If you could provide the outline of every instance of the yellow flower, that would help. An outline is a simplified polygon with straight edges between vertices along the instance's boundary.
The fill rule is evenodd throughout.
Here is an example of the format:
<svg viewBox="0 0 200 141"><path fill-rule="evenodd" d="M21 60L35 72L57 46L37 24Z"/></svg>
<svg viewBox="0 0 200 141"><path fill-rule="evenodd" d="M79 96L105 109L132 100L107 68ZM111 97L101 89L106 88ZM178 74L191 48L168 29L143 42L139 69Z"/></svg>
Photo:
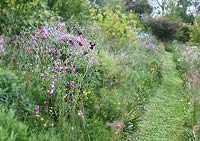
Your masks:
<svg viewBox="0 0 200 141"><path fill-rule="evenodd" d="M53 113L51 112L53 112L53 107L50 107L49 112Z"/></svg>
<svg viewBox="0 0 200 141"><path fill-rule="evenodd" d="M67 99L67 96L66 95L62 98Z"/></svg>
<svg viewBox="0 0 200 141"><path fill-rule="evenodd" d="M87 96L87 95L91 93L88 91L83 91L83 95Z"/></svg>

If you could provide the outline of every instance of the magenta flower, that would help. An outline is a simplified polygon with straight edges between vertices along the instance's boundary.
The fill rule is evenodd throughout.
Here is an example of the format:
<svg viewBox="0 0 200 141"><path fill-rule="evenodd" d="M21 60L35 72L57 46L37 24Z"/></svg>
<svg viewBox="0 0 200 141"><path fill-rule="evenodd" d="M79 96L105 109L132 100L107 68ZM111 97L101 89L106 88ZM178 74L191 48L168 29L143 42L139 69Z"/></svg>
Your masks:
<svg viewBox="0 0 200 141"><path fill-rule="evenodd" d="M73 48L77 48L77 46L75 44L71 47Z"/></svg>
<svg viewBox="0 0 200 141"><path fill-rule="evenodd" d="M50 46L48 44L45 48L45 52L48 53L50 53L51 49L50 51Z"/></svg>
<svg viewBox="0 0 200 141"><path fill-rule="evenodd" d="M74 88L75 84L75 82L74 81L70 81L69 84L70 89Z"/></svg>
<svg viewBox="0 0 200 141"><path fill-rule="evenodd" d="M33 34L32 39L33 40L37 39L36 38Z"/></svg>
<svg viewBox="0 0 200 141"><path fill-rule="evenodd" d="M81 46L85 45L87 42L84 38L80 37L77 37L76 40L77 44L79 44Z"/></svg>
<svg viewBox="0 0 200 141"><path fill-rule="evenodd" d="M52 53L55 53L56 52L56 48L54 47L52 47L51 50Z"/></svg>
<svg viewBox="0 0 200 141"><path fill-rule="evenodd" d="M59 71L61 70L60 66L61 68L60 64L61 66L61 60L59 59L60 60L56 60L55 63L55 68L58 72Z"/></svg>
<svg viewBox="0 0 200 141"><path fill-rule="evenodd" d="M53 80L50 84L50 88L53 89L55 85L55 84Z"/></svg>
<svg viewBox="0 0 200 141"><path fill-rule="evenodd" d="M57 23L57 28L61 28L63 24L60 22Z"/></svg>
<svg viewBox="0 0 200 141"><path fill-rule="evenodd" d="M74 63L71 63L70 71L71 73L75 73L76 70L75 67Z"/></svg>
<svg viewBox="0 0 200 141"><path fill-rule="evenodd" d="M60 51L57 52L58 57L61 57L62 55Z"/></svg>
<svg viewBox="0 0 200 141"><path fill-rule="evenodd" d="M39 113L40 109L39 105L35 105L34 108L34 112L35 116L39 116Z"/></svg>
<svg viewBox="0 0 200 141"><path fill-rule="evenodd" d="M44 27L41 28L36 30L35 34L39 35L40 34L44 32Z"/></svg>
<svg viewBox="0 0 200 141"><path fill-rule="evenodd" d="M49 37L49 35L45 33L43 36L43 39L48 39Z"/></svg>
<svg viewBox="0 0 200 141"><path fill-rule="evenodd" d="M64 39L67 39L67 41L72 41L74 38L74 36L68 33L66 34L64 34L58 37L58 41L60 41Z"/></svg>
<svg viewBox="0 0 200 141"><path fill-rule="evenodd" d="M50 96L53 94L54 90L52 89L51 89L47 91Z"/></svg>
<svg viewBox="0 0 200 141"><path fill-rule="evenodd" d="M50 87L51 88L47 91L50 96L52 95L54 91L55 83L53 80L49 85Z"/></svg>

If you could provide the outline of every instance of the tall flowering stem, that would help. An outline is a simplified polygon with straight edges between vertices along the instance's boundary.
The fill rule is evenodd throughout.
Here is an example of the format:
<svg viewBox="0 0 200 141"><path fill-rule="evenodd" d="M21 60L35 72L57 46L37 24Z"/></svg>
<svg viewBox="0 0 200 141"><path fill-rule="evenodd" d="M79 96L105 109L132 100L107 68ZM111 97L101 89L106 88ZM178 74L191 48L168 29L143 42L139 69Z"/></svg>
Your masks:
<svg viewBox="0 0 200 141"><path fill-rule="evenodd" d="M71 109L70 107L78 104L80 99L79 94L82 90L85 84L84 83L86 77L95 61L95 57L96 43L91 40L84 37L85 34L81 31L77 30L76 34L72 34L66 31L62 23L59 23L55 25L50 25L38 28L34 30L28 30L23 32L17 41L19 48L16 49L16 55L15 60L19 62L17 67L21 70L26 72L30 72L30 81L32 81L32 77L38 77L41 81L44 95L43 95L46 107L57 107L57 111L62 110L64 114ZM63 108L59 108L60 105Z"/></svg>

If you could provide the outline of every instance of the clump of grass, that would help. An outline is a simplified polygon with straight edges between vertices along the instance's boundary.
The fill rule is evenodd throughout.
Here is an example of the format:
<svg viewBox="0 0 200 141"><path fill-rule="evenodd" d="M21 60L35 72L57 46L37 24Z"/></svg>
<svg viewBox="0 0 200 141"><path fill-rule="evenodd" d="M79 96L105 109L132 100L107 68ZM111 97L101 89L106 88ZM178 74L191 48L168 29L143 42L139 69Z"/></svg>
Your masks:
<svg viewBox="0 0 200 141"><path fill-rule="evenodd" d="M5 140L10 141L27 141L28 139L28 126L27 126L21 122L15 117L15 113L12 109L8 110L7 110L4 108L0 107L0 140L5 141Z"/></svg>

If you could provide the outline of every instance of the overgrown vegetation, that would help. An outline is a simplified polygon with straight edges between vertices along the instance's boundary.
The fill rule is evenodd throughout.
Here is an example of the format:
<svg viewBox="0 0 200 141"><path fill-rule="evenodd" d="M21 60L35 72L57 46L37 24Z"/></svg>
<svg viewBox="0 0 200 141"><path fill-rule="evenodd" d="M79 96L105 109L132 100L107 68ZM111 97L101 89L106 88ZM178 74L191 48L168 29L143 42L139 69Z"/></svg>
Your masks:
<svg viewBox="0 0 200 141"><path fill-rule="evenodd" d="M186 50L177 46L173 40L176 40L193 44L199 45L199 29L198 25L199 15L195 17L194 24L186 24L184 19L188 5L187 4L178 15L171 5L171 13L163 14L163 17L152 18L150 13L154 10L152 5L146 1L132 1L114 0L108 1L90 0L90 2L86 0L27 0L6 0L0 3L0 118L0 140L16 141L39 140L53 141L72 140L96 140L100 141L115 140L131 140L133 135L137 132L140 120L145 111L145 106L153 95L154 96L163 81L163 54L167 51L173 53L176 64L176 68L179 72L181 78L185 81L184 85L189 94L187 100L194 104L194 108L191 103L187 108L191 108L191 113L194 113L194 119L199 119L198 98L198 94L194 95L199 89L197 79L193 80L199 73L199 56L192 60L193 64L189 63L192 55L186 55L190 49ZM188 126L196 125L195 121L186 121ZM162 41L167 41L163 49ZM152 33L144 33L149 30ZM191 130L187 134L192 135ZM181 12L185 14L184 16L180 15ZM195 52L199 51L197 46ZM141 16L144 12L145 16Z"/></svg>
<svg viewBox="0 0 200 141"><path fill-rule="evenodd" d="M195 19L194 23L195 24L190 27L190 29L191 33L190 31L190 40L191 42L197 44L195 45L199 45L200 41L199 37L200 35L200 30L199 26L200 22L200 15L199 13Z"/></svg>

